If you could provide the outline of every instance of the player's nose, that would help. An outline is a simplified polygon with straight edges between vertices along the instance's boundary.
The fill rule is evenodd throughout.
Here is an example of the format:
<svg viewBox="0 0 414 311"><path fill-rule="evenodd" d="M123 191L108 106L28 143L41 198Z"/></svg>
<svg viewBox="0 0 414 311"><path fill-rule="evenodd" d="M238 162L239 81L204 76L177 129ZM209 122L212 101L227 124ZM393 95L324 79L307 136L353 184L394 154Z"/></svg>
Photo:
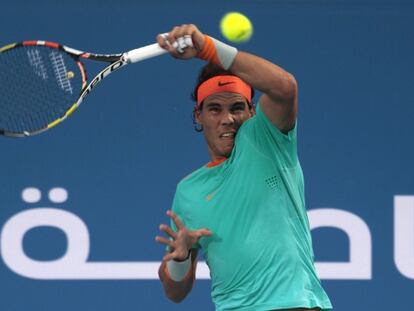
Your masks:
<svg viewBox="0 0 414 311"><path fill-rule="evenodd" d="M227 112L223 113L221 121L222 123L222 125L230 125L235 123L235 119L233 114L230 112Z"/></svg>

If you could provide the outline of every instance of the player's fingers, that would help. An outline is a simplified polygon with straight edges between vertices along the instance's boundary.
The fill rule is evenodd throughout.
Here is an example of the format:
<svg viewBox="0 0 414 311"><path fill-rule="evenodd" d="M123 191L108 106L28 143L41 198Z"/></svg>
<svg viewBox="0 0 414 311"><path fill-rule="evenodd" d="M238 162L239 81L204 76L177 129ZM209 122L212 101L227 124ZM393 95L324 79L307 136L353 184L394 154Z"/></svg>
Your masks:
<svg viewBox="0 0 414 311"><path fill-rule="evenodd" d="M166 45L166 41L165 43L166 38L165 38L164 34L158 34L156 38L157 41L160 46L162 47Z"/></svg>
<svg viewBox="0 0 414 311"><path fill-rule="evenodd" d="M179 54L183 54L185 49L189 46L186 44L184 36L182 37L177 38L176 44L177 42L177 47L176 49Z"/></svg>
<svg viewBox="0 0 414 311"><path fill-rule="evenodd" d="M212 232L208 229L206 228L202 228L204 229L200 229L196 231L196 232L198 236L198 237L207 236L212 236Z"/></svg>
<svg viewBox="0 0 414 311"><path fill-rule="evenodd" d="M189 44L187 45L193 47L197 50L201 50L203 48L204 44L204 34L198 29L196 25L192 24L187 24L189 25L183 25L185 29L183 33L184 36L190 36L191 40L191 45Z"/></svg>
<svg viewBox="0 0 414 311"><path fill-rule="evenodd" d="M167 48L170 45L168 39L168 33L162 33L164 34L159 34L156 39L157 39L158 44L163 48Z"/></svg>
<svg viewBox="0 0 414 311"><path fill-rule="evenodd" d="M192 47L194 46L191 36L192 35L185 35L184 37L184 41L187 46Z"/></svg>
<svg viewBox="0 0 414 311"><path fill-rule="evenodd" d="M174 46L176 41L179 36L180 31L180 27L177 26L173 28L168 34L169 41L172 46Z"/></svg>
<svg viewBox="0 0 414 311"><path fill-rule="evenodd" d="M171 240L164 237L158 236L156 236L155 240L160 243L163 244L167 245L171 247L174 247L174 241Z"/></svg>
<svg viewBox="0 0 414 311"><path fill-rule="evenodd" d="M174 239L176 239L176 233L168 226L163 224L158 228L170 236Z"/></svg>
<svg viewBox="0 0 414 311"><path fill-rule="evenodd" d="M164 262L165 261L168 261L174 259L173 253L169 253L167 254L163 257Z"/></svg>
<svg viewBox="0 0 414 311"><path fill-rule="evenodd" d="M173 57L181 59L186 59L194 57L198 51L202 50L204 43L204 36L198 29L195 25L191 24L182 24L184 25L174 27L168 34L169 40L171 44L171 49L167 49Z"/></svg>
<svg viewBox="0 0 414 311"><path fill-rule="evenodd" d="M164 34L159 34L157 37L157 41L160 46L161 47L168 51L168 52L173 53L175 52L175 48L173 48L170 42L170 39L168 33L162 33Z"/></svg>
<svg viewBox="0 0 414 311"><path fill-rule="evenodd" d="M184 42L187 46L192 47L193 47L193 43L192 36L197 32L199 32L198 28L195 25L191 24L183 24L175 34L176 37L179 38L184 38Z"/></svg>
<svg viewBox="0 0 414 311"><path fill-rule="evenodd" d="M182 37L188 33L186 33L187 29L187 25L185 24L182 25L174 27L172 31L169 34L176 39Z"/></svg>
<svg viewBox="0 0 414 311"><path fill-rule="evenodd" d="M183 252L173 251L175 252L167 253L163 258L164 261L174 260L185 260L188 255L188 251L186 252L181 251Z"/></svg>
<svg viewBox="0 0 414 311"><path fill-rule="evenodd" d="M191 38L191 28L188 27L191 25L184 24L183 25L175 27L174 28L170 33L170 35L174 37L175 41L171 44L176 50L178 54L183 54L185 50L189 47L193 47L193 44Z"/></svg>
<svg viewBox="0 0 414 311"><path fill-rule="evenodd" d="M181 229L186 227L184 225L179 218L173 211L169 210L168 209L167 214L170 218L171 216L171 218L174 222L178 230L179 230Z"/></svg>

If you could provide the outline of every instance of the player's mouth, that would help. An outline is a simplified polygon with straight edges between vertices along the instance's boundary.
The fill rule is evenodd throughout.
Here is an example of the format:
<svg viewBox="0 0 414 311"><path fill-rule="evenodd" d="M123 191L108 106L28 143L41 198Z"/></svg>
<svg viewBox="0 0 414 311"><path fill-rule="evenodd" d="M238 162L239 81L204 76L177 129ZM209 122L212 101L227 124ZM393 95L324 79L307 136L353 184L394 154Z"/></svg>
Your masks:
<svg viewBox="0 0 414 311"><path fill-rule="evenodd" d="M219 135L220 138L223 139L229 140L233 140L236 134L236 132L234 131L228 131L230 132L225 132Z"/></svg>

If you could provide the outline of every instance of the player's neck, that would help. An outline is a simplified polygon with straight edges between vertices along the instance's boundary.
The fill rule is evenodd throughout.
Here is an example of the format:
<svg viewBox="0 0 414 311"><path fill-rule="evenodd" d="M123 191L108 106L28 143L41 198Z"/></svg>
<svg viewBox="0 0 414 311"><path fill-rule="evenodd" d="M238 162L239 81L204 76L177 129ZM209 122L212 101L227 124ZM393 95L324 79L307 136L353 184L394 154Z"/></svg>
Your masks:
<svg viewBox="0 0 414 311"><path fill-rule="evenodd" d="M210 167L214 167L220 164L226 160L228 159L226 157L222 157L220 158L219 158L215 160L213 160L207 163L207 167L212 168Z"/></svg>

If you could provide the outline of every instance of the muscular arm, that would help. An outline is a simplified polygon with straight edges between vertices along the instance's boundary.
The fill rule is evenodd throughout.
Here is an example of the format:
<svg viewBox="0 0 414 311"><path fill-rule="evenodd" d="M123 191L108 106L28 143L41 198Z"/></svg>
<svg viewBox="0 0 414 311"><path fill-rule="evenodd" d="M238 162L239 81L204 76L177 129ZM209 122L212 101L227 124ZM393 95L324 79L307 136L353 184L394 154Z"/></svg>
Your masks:
<svg viewBox="0 0 414 311"><path fill-rule="evenodd" d="M192 289L195 279L195 274L197 263L197 250L192 249L191 254L191 260L192 262L190 270L186 276L183 280L179 282L173 281L170 277L166 267L167 263L164 259L159 268L158 274L160 279L162 283L167 297L174 302L177 303L181 302L188 294Z"/></svg>
<svg viewBox="0 0 414 311"><path fill-rule="evenodd" d="M244 52L239 51L230 69L234 73L254 88L260 90L263 94L260 100L262 110L276 127L278 127L282 132L286 133L294 127L297 113L297 84L295 78L289 73L280 67L260 57Z"/></svg>
<svg viewBox="0 0 414 311"><path fill-rule="evenodd" d="M278 127L282 132L286 133L294 127L296 119L297 109L297 84L294 76L280 67L260 57L244 52L239 51L229 69L233 73L241 78L252 87L261 91L263 95L260 100L262 110L276 127ZM172 31L168 33L168 40L160 34L157 39L160 45L171 53L172 56L182 59L189 59L197 56L199 51L202 51L205 43L205 35L194 25L191 24L174 27ZM178 53L171 43L175 43L176 39L190 34L195 47L187 47L182 53Z"/></svg>

